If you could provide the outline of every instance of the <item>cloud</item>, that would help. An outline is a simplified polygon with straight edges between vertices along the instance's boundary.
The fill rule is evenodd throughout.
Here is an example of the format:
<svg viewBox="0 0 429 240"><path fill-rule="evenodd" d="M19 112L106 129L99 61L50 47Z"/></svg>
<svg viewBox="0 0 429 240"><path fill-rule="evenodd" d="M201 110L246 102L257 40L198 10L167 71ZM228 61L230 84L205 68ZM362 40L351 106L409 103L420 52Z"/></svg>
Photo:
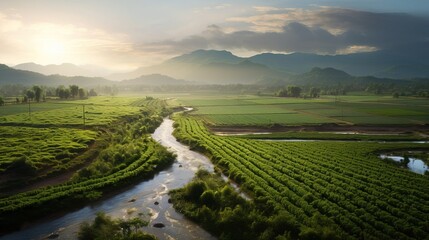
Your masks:
<svg viewBox="0 0 429 240"><path fill-rule="evenodd" d="M108 32L102 29L87 27L82 27L71 24L61 24L46 22L25 22L20 16L16 15L5 14L0 12L0 54L1 58L8 61L9 64L14 64L31 61L43 64L70 62L76 62L80 64L87 64L94 63L106 65L125 65L134 62L134 66L139 66L142 58L134 54L134 44L126 34ZM62 51L55 52L56 48Z"/></svg>
<svg viewBox="0 0 429 240"><path fill-rule="evenodd" d="M171 40L152 43L146 46L162 48L167 53L173 53L186 52L202 48L225 49L232 50L236 49L252 51L299 52L330 54L336 54L371 51L392 48L397 46L418 43L428 44L429 38L429 19L422 17L407 14L387 13L377 13L335 8L319 8L310 10L296 9L283 9L264 7L256 7L256 14L251 16L243 17L227 18L228 22L248 23L248 30L226 32L220 26L212 25L200 34L191 36L175 41Z"/></svg>

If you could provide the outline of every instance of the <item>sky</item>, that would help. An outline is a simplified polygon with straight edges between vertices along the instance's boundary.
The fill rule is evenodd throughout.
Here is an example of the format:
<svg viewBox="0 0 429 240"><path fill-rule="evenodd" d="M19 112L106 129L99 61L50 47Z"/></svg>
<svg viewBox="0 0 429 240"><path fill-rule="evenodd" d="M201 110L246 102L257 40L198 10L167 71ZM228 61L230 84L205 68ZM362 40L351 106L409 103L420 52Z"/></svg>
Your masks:
<svg viewBox="0 0 429 240"><path fill-rule="evenodd" d="M215 0L201 1L107 0L40 0L36 1L22 0L0 0L0 62L11 66L26 62L33 62L44 65L49 64L73 63L79 65L97 65L116 71L126 71L139 67L157 64L169 58L199 49L224 49L240 56L249 56L264 52L284 53L301 52L323 54L342 54L373 51L418 44L426 44L429 40L429 0L306 0L258 1L254 0L220 1Z"/></svg>

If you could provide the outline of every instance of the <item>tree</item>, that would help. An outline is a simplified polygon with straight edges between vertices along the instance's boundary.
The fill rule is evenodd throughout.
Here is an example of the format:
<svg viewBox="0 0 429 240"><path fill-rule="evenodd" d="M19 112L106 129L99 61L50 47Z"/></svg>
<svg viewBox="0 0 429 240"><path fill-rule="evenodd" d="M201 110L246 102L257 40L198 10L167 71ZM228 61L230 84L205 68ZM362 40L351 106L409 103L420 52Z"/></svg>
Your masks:
<svg viewBox="0 0 429 240"><path fill-rule="evenodd" d="M321 97L320 96L321 89L319 88L311 87L310 92L310 97L315 98Z"/></svg>
<svg viewBox="0 0 429 240"><path fill-rule="evenodd" d="M0 106L3 106L4 105L4 101L2 97L0 97Z"/></svg>
<svg viewBox="0 0 429 240"><path fill-rule="evenodd" d="M29 89L30 90L27 90L25 95L27 96L28 100L33 100L35 98L35 94L33 90Z"/></svg>
<svg viewBox="0 0 429 240"><path fill-rule="evenodd" d="M70 92L70 94L73 99L75 97L78 96L79 92L79 87L76 85L71 85L69 86Z"/></svg>
<svg viewBox="0 0 429 240"><path fill-rule="evenodd" d="M70 89L66 88L63 86L59 86L56 90L56 95L61 99L68 99L70 97L71 93L70 94Z"/></svg>
<svg viewBox="0 0 429 240"><path fill-rule="evenodd" d="M42 88L41 88L38 86L33 86L33 88L35 99L37 102L41 102L40 101L42 97Z"/></svg>
<svg viewBox="0 0 429 240"><path fill-rule="evenodd" d="M87 97L87 93L85 89L81 88L79 88L78 93L80 99L83 99Z"/></svg>
<svg viewBox="0 0 429 240"><path fill-rule="evenodd" d="M88 96L97 96L97 94L94 89L91 89L88 94Z"/></svg>
<svg viewBox="0 0 429 240"><path fill-rule="evenodd" d="M281 97L287 97L288 95L288 93L286 89L283 88L279 90L276 94L276 96Z"/></svg>
<svg viewBox="0 0 429 240"><path fill-rule="evenodd" d="M293 97L300 97L300 96L302 89L300 87L294 86L288 86L288 94Z"/></svg>

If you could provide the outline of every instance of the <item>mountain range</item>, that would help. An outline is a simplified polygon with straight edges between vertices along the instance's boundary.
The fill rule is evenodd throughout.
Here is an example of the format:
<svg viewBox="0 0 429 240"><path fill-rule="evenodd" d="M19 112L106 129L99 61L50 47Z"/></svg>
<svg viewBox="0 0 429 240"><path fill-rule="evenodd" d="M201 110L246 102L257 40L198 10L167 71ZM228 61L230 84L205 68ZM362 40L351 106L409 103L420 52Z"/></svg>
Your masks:
<svg viewBox="0 0 429 240"><path fill-rule="evenodd" d="M238 57L227 51L209 50L198 50L193 52L172 58L158 65L147 67L142 67L128 73L112 74L108 78L79 76L47 75L26 70L14 69L18 67L29 69L33 69L50 73L56 69L69 69L68 74L79 73L79 67L71 64L41 66L36 64L22 64L11 68L5 65L0 65L0 84L15 84L30 85L34 84L49 85L62 85L76 84L84 86L107 85L115 84L126 85L173 85L196 84L257 84L280 85L290 83L301 85L307 84L320 85L356 82L389 82L393 79L429 78L429 62L426 57L419 58L418 61L399 52L382 51L333 56L297 53L287 54L279 54L265 53L246 58ZM123 80L119 83L110 80ZM370 75L374 77L364 77Z"/></svg>
<svg viewBox="0 0 429 240"><path fill-rule="evenodd" d="M153 74L155 73L168 75L172 77L198 82L213 83L246 83L260 81L266 79L286 78L307 72L316 67L323 68L335 68L346 72L355 76L373 76L383 78L408 79L413 78L429 78L429 55L415 58L416 52L408 53L404 50L399 49L340 55L322 55L302 53L281 54L263 53L246 58L238 57L227 51L209 50L199 50L170 59L160 64L153 66L139 68L132 72L117 74L112 74L106 78L117 80L135 78L141 75Z"/></svg>
<svg viewBox="0 0 429 240"><path fill-rule="evenodd" d="M19 64L13 67L15 69L31 71L40 73L46 75L52 75L75 76L98 77L102 77L110 75L112 72L104 68L98 66L92 65L85 65L79 66L69 63L65 63L57 65L55 64L46 65L42 65L30 62L26 63Z"/></svg>

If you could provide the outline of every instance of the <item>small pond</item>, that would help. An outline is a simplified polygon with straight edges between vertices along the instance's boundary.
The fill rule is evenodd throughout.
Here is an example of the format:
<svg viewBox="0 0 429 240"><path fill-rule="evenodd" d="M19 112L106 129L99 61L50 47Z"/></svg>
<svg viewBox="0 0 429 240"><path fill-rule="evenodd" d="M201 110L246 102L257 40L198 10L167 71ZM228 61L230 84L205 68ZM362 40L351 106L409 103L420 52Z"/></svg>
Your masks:
<svg viewBox="0 0 429 240"><path fill-rule="evenodd" d="M407 165L408 169L413 172L420 174L425 174L426 171L429 171L429 169L427 165L420 159L412 157L408 157L409 161L409 162ZM393 155L387 154L381 154L378 156L382 159L388 159L392 160L396 162L403 162L405 158L404 156Z"/></svg>

